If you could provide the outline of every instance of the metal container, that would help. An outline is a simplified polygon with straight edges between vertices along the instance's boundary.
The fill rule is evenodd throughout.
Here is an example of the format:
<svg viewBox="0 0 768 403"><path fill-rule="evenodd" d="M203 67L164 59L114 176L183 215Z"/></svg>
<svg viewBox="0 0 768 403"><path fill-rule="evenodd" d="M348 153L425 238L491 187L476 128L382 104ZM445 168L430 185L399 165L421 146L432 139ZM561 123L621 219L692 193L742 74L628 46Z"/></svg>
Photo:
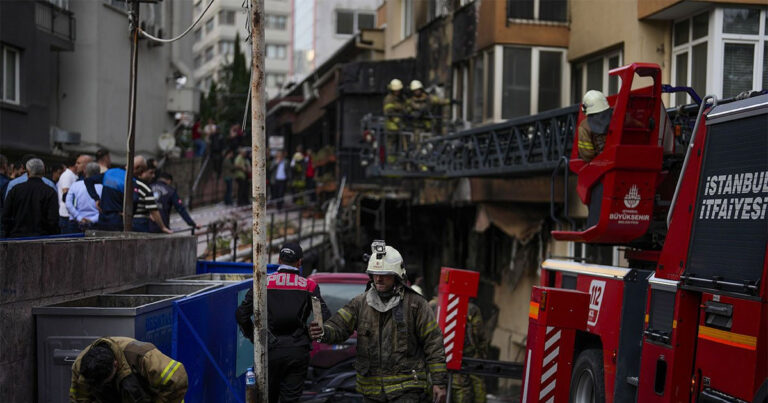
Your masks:
<svg viewBox="0 0 768 403"><path fill-rule="evenodd" d="M203 274L198 274L185 276L167 280L169 282L183 282L196 281L219 282L240 282L246 280L250 280L253 278L252 274L241 274L219 273L205 273Z"/></svg>
<svg viewBox="0 0 768 403"><path fill-rule="evenodd" d="M108 336L125 336L152 343L169 356L172 349L173 316L173 301L181 297L177 295L99 295L31 309L35 318L37 339L38 393L38 402L67 402L71 375L71 366L79 353L97 338Z"/></svg>
<svg viewBox="0 0 768 403"><path fill-rule="evenodd" d="M155 282L142 284L130 288L119 290L106 295L175 295L190 296L216 288L220 284L212 283L190 282Z"/></svg>

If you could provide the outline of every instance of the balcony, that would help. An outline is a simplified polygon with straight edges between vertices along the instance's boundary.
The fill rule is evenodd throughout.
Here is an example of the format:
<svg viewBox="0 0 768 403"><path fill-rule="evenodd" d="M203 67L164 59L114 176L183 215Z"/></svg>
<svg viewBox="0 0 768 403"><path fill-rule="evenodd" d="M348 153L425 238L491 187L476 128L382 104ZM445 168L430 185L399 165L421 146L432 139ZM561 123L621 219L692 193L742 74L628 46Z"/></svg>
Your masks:
<svg viewBox="0 0 768 403"><path fill-rule="evenodd" d="M53 40L51 45L54 49L68 51L74 50L75 32L75 19L73 13L58 6L50 2L40 0L35 3L35 20L37 28L41 31L51 34Z"/></svg>

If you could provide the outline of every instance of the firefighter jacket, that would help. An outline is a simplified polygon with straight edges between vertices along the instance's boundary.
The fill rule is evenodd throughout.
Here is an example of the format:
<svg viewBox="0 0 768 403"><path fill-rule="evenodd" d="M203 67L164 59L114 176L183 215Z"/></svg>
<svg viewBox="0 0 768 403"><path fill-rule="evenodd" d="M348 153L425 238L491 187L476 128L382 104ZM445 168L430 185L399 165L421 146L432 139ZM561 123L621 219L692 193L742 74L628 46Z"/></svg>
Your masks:
<svg viewBox="0 0 768 403"><path fill-rule="evenodd" d="M176 361L165 355L152 344L138 341L127 337L108 337L97 340L81 352L72 366L72 375L69 396L69 402L109 403L120 402L163 403L182 402L186 393L188 385L187 373L182 363ZM118 363L117 371L112 382L112 394L104 390L94 390L80 374L81 361L83 357L90 348L97 345L103 345L111 349ZM114 399L119 395L119 400Z"/></svg>
<svg viewBox="0 0 768 403"><path fill-rule="evenodd" d="M328 319L331 315L320 293L320 288L316 282L301 276L297 268L286 265L280 265L275 273L268 276L267 281L267 296L268 348L285 347L297 347L306 346L309 350L311 343L306 324L312 309L311 296L317 297L321 300L322 313L324 320ZM253 308L253 290L249 288L244 300L236 311L236 319L244 336L253 342L254 325L251 319Z"/></svg>
<svg viewBox="0 0 768 403"><path fill-rule="evenodd" d="M606 137L606 133L593 133L588 123L588 119L584 118L578 127L578 154L579 158L586 162L589 162L602 152L605 145Z"/></svg>
<svg viewBox="0 0 768 403"><path fill-rule="evenodd" d="M450 104L450 100L444 99L434 95L429 95L423 91L420 95L412 95L406 102L406 110L413 119L415 124L426 129L431 129L432 123L432 119L436 117L442 117L442 113L438 113L433 116L434 111L434 107L448 105Z"/></svg>
<svg viewBox="0 0 768 403"><path fill-rule="evenodd" d="M405 104L400 96L393 93L390 93L385 96L383 103L383 112L386 117L385 129L389 131L396 131L400 130L402 121L402 115L406 112Z"/></svg>
<svg viewBox="0 0 768 403"><path fill-rule="evenodd" d="M375 288L371 287L366 292L355 297L324 324L322 343L342 343L357 330L356 390L369 398L392 401L406 393L425 391L428 385L427 372L433 385L444 386L448 383L442 334L427 301L420 295L406 287L399 286L394 296L386 303L382 302Z"/></svg>

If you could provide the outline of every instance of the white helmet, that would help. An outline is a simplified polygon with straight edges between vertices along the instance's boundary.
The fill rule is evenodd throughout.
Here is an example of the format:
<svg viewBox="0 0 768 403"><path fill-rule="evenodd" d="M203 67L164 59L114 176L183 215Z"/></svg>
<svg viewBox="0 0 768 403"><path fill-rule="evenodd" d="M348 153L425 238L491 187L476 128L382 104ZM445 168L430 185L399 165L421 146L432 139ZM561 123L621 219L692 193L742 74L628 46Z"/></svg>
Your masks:
<svg viewBox="0 0 768 403"><path fill-rule="evenodd" d="M602 92L594 90L590 90L585 93L582 102L582 109L586 115L591 115L602 112L606 110L610 107L607 100L605 96Z"/></svg>
<svg viewBox="0 0 768 403"><path fill-rule="evenodd" d="M399 91L403 89L403 84L401 80L394 78L396 79L392 79L388 86L391 91Z"/></svg>
<svg viewBox="0 0 768 403"><path fill-rule="evenodd" d="M374 241L372 245L372 251L373 253L369 259L366 271L367 274L372 275L393 275L402 279L405 278L405 270L403 264L403 259L401 255L397 250L390 246L385 246L383 241Z"/></svg>
<svg viewBox="0 0 768 403"><path fill-rule="evenodd" d="M411 91L415 91L419 89L423 89L423 87L422 83L418 80L412 80L410 84L410 89Z"/></svg>

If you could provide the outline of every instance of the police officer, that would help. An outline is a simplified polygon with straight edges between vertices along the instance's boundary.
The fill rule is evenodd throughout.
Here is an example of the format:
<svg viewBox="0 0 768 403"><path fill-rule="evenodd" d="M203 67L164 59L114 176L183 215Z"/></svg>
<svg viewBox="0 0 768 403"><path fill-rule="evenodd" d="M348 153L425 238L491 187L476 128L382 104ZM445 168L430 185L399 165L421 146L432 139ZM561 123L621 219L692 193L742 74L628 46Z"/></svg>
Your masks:
<svg viewBox="0 0 768 403"><path fill-rule="evenodd" d="M578 126L578 154L579 158L586 162L589 162L602 152L605 145L606 137L612 115L612 111L605 96L602 92L594 90L590 90L585 93L582 103L582 110L586 116Z"/></svg>
<svg viewBox="0 0 768 403"><path fill-rule="evenodd" d="M311 297L318 297L321 302L324 320L330 317L330 312L321 296L319 286L313 280L305 278L300 275L303 253L300 245L296 243L286 243L281 249L279 256L279 266L276 272L267 277L268 362L269 402L298 402L301 396L309 362L309 352L311 348L311 341L306 328L307 319L312 311ZM253 290L249 289L243 302L236 311L236 319L244 336L253 342L254 327L251 317L253 310Z"/></svg>
<svg viewBox="0 0 768 403"><path fill-rule="evenodd" d="M385 124L385 128L387 159L390 163L395 162L396 158L394 155L398 150L398 140L402 139L403 144L401 145L402 149L407 149L406 139L401 136L400 132L403 128L403 122L402 118L406 111L406 106L402 94L403 84L401 80L397 79L392 79L388 86L389 93L385 96L383 103L383 112L386 118Z"/></svg>
<svg viewBox="0 0 768 403"><path fill-rule="evenodd" d="M175 208L179 214L189 226L198 229L202 228L190 217L176 189L172 186L173 180L172 175L166 172L161 172L157 177L157 181L150 185L159 208L160 215L165 226L169 228L171 208ZM150 232L157 233L162 232L161 228L151 220L149 226Z"/></svg>
<svg viewBox="0 0 768 403"><path fill-rule="evenodd" d="M311 323L310 332L312 337L326 343L341 343L357 330L356 388L364 397L364 402L421 402L427 399L428 373L430 377L435 401L445 402L447 375L442 335L431 309L425 299L405 285L405 271L400 253L382 241L374 241L366 272L372 277L368 290L354 298L321 327L316 323Z"/></svg>
<svg viewBox="0 0 768 403"><path fill-rule="evenodd" d="M484 324L481 309L475 304L469 301L468 306L463 353L463 357L486 358L487 353L488 342L484 328ZM451 403L486 403L485 381L482 377L475 375L456 374L453 378L451 390ZM438 306L437 287L436 289L435 296L429 303L435 313Z"/></svg>
<svg viewBox="0 0 768 403"><path fill-rule="evenodd" d="M183 365L160 352L153 344L142 342L126 337L108 337L98 339L80 353L73 364L69 398L69 402L182 402L188 386L187 374Z"/></svg>

